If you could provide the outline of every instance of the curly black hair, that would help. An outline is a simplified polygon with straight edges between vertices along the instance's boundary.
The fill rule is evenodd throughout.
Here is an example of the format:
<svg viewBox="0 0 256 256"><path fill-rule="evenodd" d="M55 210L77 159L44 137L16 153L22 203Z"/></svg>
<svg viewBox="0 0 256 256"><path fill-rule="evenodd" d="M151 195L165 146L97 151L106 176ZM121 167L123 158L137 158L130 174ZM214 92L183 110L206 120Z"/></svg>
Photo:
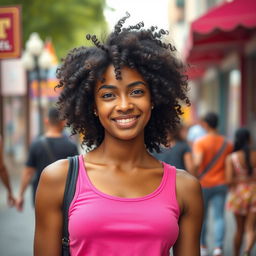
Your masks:
<svg viewBox="0 0 256 256"><path fill-rule="evenodd" d="M110 64L114 65L115 71L116 79L122 79L122 67L127 66L138 71L142 75L149 86L152 100L154 107L149 121L145 128L145 145L150 152L154 151L159 152L160 145L167 145L168 141L168 134L174 131L179 123L182 112L182 102L188 105L190 104L187 94L188 87L187 82L187 77L184 72L186 67L175 56L175 47L169 43L165 43L163 38L168 34L168 31L153 26L148 29L144 29L144 23L140 22L134 26L122 27L126 20L130 15L126 12L126 16L120 19L116 25L113 32L109 35L105 41L101 43L95 35L86 35L87 40L91 40L95 46L89 47L81 47L71 50L63 60L62 64L57 71L57 77L59 80L57 87L62 88L57 104L62 115L62 118L67 120L67 125L72 127L72 133L75 134L79 133L83 135L83 139L82 144L90 148L100 145L104 138L104 130L99 120L94 114L94 88L97 81L101 79L103 73Z"/></svg>

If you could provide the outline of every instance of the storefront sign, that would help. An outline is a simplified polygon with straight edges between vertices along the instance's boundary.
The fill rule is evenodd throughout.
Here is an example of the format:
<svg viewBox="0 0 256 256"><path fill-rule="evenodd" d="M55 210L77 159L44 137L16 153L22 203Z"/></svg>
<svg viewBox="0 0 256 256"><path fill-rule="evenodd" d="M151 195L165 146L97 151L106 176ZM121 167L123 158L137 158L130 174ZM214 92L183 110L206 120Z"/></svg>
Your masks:
<svg viewBox="0 0 256 256"><path fill-rule="evenodd" d="M21 8L18 6L8 6L4 7L0 7L0 59L11 58L16 58L20 57L21 51L21 17L20 19L21 13Z"/></svg>
<svg viewBox="0 0 256 256"><path fill-rule="evenodd" d="M1 75L0 80L1 78L1 89L0 93L4 96L22 96L26 95L26 76L25 72L21 59L6 59L1 61L1 67L0 71Z"/></svg>

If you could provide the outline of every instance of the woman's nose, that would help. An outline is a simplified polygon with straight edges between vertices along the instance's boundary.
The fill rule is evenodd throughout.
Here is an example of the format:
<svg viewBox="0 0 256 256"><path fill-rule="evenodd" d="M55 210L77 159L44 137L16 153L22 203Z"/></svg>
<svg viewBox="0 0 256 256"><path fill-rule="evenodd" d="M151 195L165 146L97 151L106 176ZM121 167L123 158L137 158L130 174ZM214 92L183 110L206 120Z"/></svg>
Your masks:
<svg viewBox="0 0 256 256"><path fill-rule="evenodd" d="M126 97L121 97L119 101L118 102L117 107L116 105L117 111L119 111L126 112L133 109L134 107L133 103Z"/></svg>

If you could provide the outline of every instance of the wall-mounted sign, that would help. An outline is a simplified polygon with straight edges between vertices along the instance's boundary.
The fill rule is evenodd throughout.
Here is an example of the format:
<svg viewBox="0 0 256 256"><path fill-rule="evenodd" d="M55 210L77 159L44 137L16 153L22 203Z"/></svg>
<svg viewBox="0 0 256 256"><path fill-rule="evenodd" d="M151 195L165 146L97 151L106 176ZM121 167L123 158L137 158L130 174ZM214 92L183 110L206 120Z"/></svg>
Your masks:
<svg viewBox="0 0 256 256"><path fill-rule="evenodd" d="M11 58L16 58L20 57L21 51L21 7L19 6L8 6L2 7L0 5L0 59Z"/></svg>
<svg viewBox="0 0 256 256"><path fill-rule="evenodd" d="M1 61L1 65L0 69L1 77L0 76L1 87L0 94L2 94L2 96L22 96L26 95L26 76L25 72L21 59L6 59Z"/></svg>

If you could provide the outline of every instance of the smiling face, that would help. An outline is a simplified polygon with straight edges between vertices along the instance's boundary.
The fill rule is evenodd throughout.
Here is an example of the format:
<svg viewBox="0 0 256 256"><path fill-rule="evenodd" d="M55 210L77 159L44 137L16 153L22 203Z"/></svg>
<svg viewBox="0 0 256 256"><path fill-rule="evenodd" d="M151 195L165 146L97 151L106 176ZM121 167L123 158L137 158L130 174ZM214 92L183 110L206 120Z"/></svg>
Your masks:
<svg viewBox="0 0 256 256"><path fill-rule="evenodd" d="M150 92L148 86L143 78L136 70L125 67L122 68L122 80L116 80L113 65L110 65L103 74L103 81L98 81L95 88L95 106L96 112L101 123L105 130L105 136L111 136L123 140L128 140L133 139L140 135L144 137L144 129L150 118L151 112L151 101Z"/></svg>

